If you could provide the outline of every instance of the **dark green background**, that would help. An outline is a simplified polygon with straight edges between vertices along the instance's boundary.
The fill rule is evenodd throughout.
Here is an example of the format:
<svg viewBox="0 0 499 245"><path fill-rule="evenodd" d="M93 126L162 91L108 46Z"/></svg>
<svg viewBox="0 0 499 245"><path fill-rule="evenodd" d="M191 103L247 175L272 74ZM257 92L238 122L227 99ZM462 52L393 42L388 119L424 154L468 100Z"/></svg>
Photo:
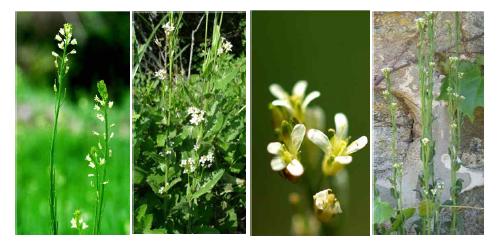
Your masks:
<svg viewBox="0 0 499 245"><path fill-rule="evenodd" d="M288 202L288 193L298 190L297 186L287 181L270 169L271 156L266 150L267 144L275 139L271 125L271 116L268 105L274 98L267 89L272 82L280 84L289 92L297 80L306 80L310 83L306 93L315 90L321 91L321 96L311 104L320 105L326 112L326 128L334 127L333 117L336 112L344 112L349 120L349 134L354 139L364 135L369 137L370 117L369 55L370 51L369 11L345 12L281 12L253 11L251 17L252 38L251 43L252 60L251 65L251 120L252 124L251 141L252 162L251 169L251 212L252 218L251 231L252 235L286 235L290 233L291 208ZM350 202L348 206L343 206L342 223L332 234L339 235L369 235L370 184L369 149L367 147L353 155L353 162L348 166L350 185Z"/></svg>

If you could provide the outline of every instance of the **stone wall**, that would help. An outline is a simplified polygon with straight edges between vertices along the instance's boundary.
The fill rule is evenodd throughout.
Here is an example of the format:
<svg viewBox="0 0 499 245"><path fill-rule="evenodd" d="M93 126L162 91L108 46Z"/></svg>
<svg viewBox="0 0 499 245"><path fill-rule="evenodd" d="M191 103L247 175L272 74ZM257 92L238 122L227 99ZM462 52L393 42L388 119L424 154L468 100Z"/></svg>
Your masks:
<svg viewBox="0 0 499 245"><path fill-rule="evenodd" d="M418 73L416 59L417 30L414 20L425 14L420 12L375 12L373 16L373 150L373 170L377 179L376 186L380 193L381 198L395 204L389 193L390 184L387 178L392 174L390 155L390 121L388 107L380 93L386 88L380 68L387 67L392 67L393 90L399 105L397 113L398 139L398 159L403 162L403 204L407 207L417 207L420 199L414 189L419 189L418 176L423 168L419 156L421 128L420 121L420 100L418 88ZM476 117L473 123L466 119L463 126L462 155L463 166L460 170L458 176L464 180L462 193L460 197L460 205L483 207L483 180L484 162L483 107L475 111ZM434 159L436 178L444 181L445 189L442 199L449 200L450 171L446 165L447 159L441 157L447 152L449 140L447 113L446 105L441 101L434 101L433 108L433 113L435 120L433 126L433 134L436 141L436 153ZM483 32L483 12L467 12L461 14L462 45L464 52L460 55L470 59L475 58L477 54L483 54L484 49ZM445 52L449 49L445 26L445 20L454 21L454 15L450 12L438 12L436 20L436 31L437 59L446 57ZM483 223L484 211L479 209L462 209L460 214L464 221L462 232L466 234L483 234ZM441 84L439 71L435 76L434 97L438 96ZM445 222L450 220L448 211L444 211L442 219L446 227ZM407 228L414 232L410 220Z"/></svg>

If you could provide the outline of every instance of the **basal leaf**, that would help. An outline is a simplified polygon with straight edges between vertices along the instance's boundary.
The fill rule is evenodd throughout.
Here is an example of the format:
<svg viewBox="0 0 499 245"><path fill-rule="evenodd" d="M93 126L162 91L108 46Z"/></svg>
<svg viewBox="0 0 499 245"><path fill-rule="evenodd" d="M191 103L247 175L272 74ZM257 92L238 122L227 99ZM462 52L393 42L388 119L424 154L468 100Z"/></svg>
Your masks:
<svg viewBox="0 0 499 245"><path fill-rule="evenodd" d="M374 214L374 218L373 222L376 224L381 224L387 221L391 218L394 211L390 204L387 202L381 201L381 199L377 199L374 203L374 208L373 212Z"/></svg>
<svg viewBox="0 0 499 245"><path fill-rule="evenodd" d="M222 169L220 169L212 175L204 185L196 192L192 195L192 199L196 199L207 193L211 191L211 190L221 178L223 176L224 172L224 170Z"/></svg>

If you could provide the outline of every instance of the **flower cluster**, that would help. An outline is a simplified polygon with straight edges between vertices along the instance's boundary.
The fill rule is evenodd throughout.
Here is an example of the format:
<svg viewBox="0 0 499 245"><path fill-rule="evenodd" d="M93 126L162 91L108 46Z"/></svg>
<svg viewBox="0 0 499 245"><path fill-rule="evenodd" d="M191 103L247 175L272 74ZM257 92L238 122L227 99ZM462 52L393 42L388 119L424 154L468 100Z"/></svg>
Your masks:
<svg viewBox="0 0 499 245"><path fill-rule="evenodd" d="M327 175L334 175L344 167L352 162L352 158L350 155L365 147L368 142L367 136L363 136L354 141L349 144L348 129L348 122L346 116L341 113L337 113L334 118L336 130L329 130L335 134L329 139L322 131L315 129L310 129L307 134L308 139L318 146L325 154L322 166L323 172Z"/></svg>
<svg viewBox="0 0 499 245"><path fill-rule="evenodd" d="M183 173L187 174L191 173L195 171L197 167L193 158L189 157L187 160L183 159L182 158L180 166L185 169L184 170Z"/></svg>
<svg viewBox="0 0 499 245"><path fill-rule="evenodd" d="M166 69L162 68L164 69L161 69L155 72L154 75L157 78L161 80L166 80L167 76L167 72Z"/></svg>
<svg viewBox="0 0 499 245"><path fill-rule="evenodd" d="M220 55L224 53L227 53L231 51L233 46L228 40L223 37L221 39L221 44L217 51L217 54Z"/></svg>
<svg viewBox="0 0 499 245"><path fill-rule="evenodd" d="M190 117L191 117L190 122L192 124L197 126L198 125L203 121L206 119L204 117L205 113L206 112L195 107L189 107L187 112Z"/></svg>
<svg viewBox="0 0 499 245"><path fill-rule="evenodd" d="M81 232L82 230L86 230L88 227L87 223L85 222L81 216L81 213L79 209L76 209L70 222L71 224L71 228L74 229L75 229Z"/></svg>
<svg viewBox="0 0 499 245"><path fill-rule="evenodd" d="M204 167L206 166L207 168L211 167L211 166L214 161L214 157L213 152L209 151L207 155L203 155L201 156L199 161L201 166Z"/></svg>
<svg viewBox="0 0 499 245"><path fill-rule="evenodd" d="M62 52L61 54L55 51L50 52L55 59L54 62L55 67L58 69L58 74L59 78L57 80L58 84L54 83L53 88L54 86L54 92L57 92L60 86L62 81L60 79L68 72L69 68L69 55L77 54L75 48L68 52L69 45L77 46L77 40L73 37L72 28L72 24L66 23L63 28L60 28L58 33L56 34L54 39L58 42L57 45Z"/></svg>

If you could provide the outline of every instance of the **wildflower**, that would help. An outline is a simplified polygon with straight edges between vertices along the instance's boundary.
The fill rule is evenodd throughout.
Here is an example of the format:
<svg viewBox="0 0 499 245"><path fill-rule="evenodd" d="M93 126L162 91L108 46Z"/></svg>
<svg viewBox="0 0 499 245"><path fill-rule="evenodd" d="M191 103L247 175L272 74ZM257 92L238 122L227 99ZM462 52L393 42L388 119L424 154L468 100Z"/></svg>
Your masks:
<svg viewBox="0 0 499 245"><path fill-rule="evenodd" d="M429 66L433 68L436 66L435 62L429 62Z"/></svg>
<svg viewBox="0 0 499 245"><path fill-rule="evenodd" d="M449 61L451 64L456 62L460 59L459 58L455 56L451 56L450 58L449 56Z"/></svg>
<svg viewBox="0 0 499 245"><path fill-rule="evenodd" d="M221 39L221 44L217 51L218 56L219 55L223 53L227 53L231 51L233 46L230 42L223 37Z"/></svg>
<svg viewBox="0 0 499 245"><path fill-rule="evenodd" d="M91 168L95 168L95 164L93 162L89 162L88 166Z"/></svg>
<svg viewBox="0 0 499 245"><path fill-rule="evenodd" d="M92 132L95 136L99 136L100 135L99 132L95 131L92 131Z"/></svg>
<svg viewBox="0 0 499 245"><path fill-rule="evenodd" d="M198 151L200 146L198 143L196 143L193 148L195 150L193 151Z"/></svg>
<svg viewBox="0 0 499 245"><path fill-rule="evenodd" d="M427 145L428 144L430 140L427 138L423 138L422 140L421 138L421 143L422 141L423 145Z"/></svg>
<svg viewBox="0 0 499 245"><path fill-rule="evenodd" d="M459 72L457 75L458 79L462 79L464 75L464 73L463 72Z"/></svg>
<svg viewBox="0 0 499 245"><path fill-rule="evenodd" d="M389 91L387 90L383 90L382 94L385 96L388 96L389 95Z"/></svg>
<svg viewBox="0 0 499 245"><path fill-rule="evenodd" d="M183 159L182 158L180 166L184 168L183 174L184 173L190 173L194 172L196 168L194 159L190 157L187 160Z"/></svg>
<svg viewBox="0 0 499 245"><path fill-rule="evenodd" d="M108 103L108 107L111 109L113 107L114 103L113 101L109 101Z"/></svg>
<svg viewBox="0 0 499 245"><path fill-rule="evenodd" d="M90 177L94 177L96 175L92 174L88 174L87 176Z"/></svg>
<svg viewBox="0 0 499 245"><path fill-rule="evenodd" d="M390 105L392 106L390 107L396 108L397 104L396 102L392 102Z"/></svg>
<svg viewBox="0 0 499 245"><path fill-rule="evenodd" d="M165 189L164 186L161 186L158 191L159 194L161 194L165 193Z"/></svg>
<svg viewBox="0 0 499 245"><path fill-rule="evenodd" d="M103 115L99 113L97 113L96 116L97 119L103 122L104 122L105 119Z"/></svg>
<svg viewBox="0 0 499 245"><path fill-rule="evenodd" d="M52 56L56 57L60 57L59 56L56 52L52 51Z"/></svg>
<svg viewBox="0 0 499 245"><path fill-rule="evenodd" d="M166 36L169 36L175 29L175 27L174 26L169 23L171 22L168 22L166 23L161 27L165 30L164 31Z"/></svg>
<svg viewBox="0 0 499 245"><path fill-rule="evenodd" d="M342 213L340 203L337 199L330 188L317 193L313 196L314 202L314 209L317 217L323 222L328 222L334 215Z"/></svg>
<svg viewBox="0 0 499 245"><path fill-rule="evenodd" d="M268 152L276 156L271 160L271 166L272 170L277 171L282 171L286 177L292 180L303 175L304 169L301 163L298 158L299 150L305 134L306 129L303 124L296 124L291 132L291 141L283 144L279 142L272 142L268 144L267 149Z"/></svg>
<svg viewBox="0 0 499 245"><path fill-rule="evenodd" d="M82 229L84 230L88 228L88 226L84 221L82 224Z"/></svg>
<svg viewBox="0 0 499 245"><path fill-rule="evenodd" d="M58 45L59 49L63 50L64 48L64 42L62 42L58 43Z"/></svg>
<svg viewBox="0 0 499 245"><path fill-rule="evenodd" d="M426 24L426 20L424 18L420 17L420 18L415 19L416 24L419 31L422 31L424 28Z"/></svg>
<svg viewBox="0 0 499 245"><path fill-rule="evenodd" d="M58 35L60 34L56 34L55 39L57 41L61 42L62 40L62 38Z"/></svg>
<svg viewBox="0 0 499 245"><path fill-rule="evenodd" d="M205 113L206 112L195 107L189 107L187 113L191 116L190 123L197 126L198 125L203 121L206 119L204 117Z"/></svg>
<svg viewBox="0 0 499 245"><path fill-rule="evenodd" d="M70 44L75 45L77 45L77 40L76 39L72 39L70 43Z"/></svg>
<svg viewBox="0 0 499 245"><path fill-rule="evenodd" d="M161 69L157 71L156 71L154 75L156 77L160 79L161 80L166 80L167 76L167 72L166 69Z"/></svg>
<svg viewBox="0 0 499 245"><path fill-rule="evenodd" d="M76 54L76 50L74 48L73 50L68 53L70 54Z"/></svg>
<svg viewBox="0 0 499 245"><path fill-rule="evenodd" d="M79 209L76 209L71 220L70 219L71 228L74 229L80 230L84 230L88 228L88 226L81 216L81 213Z"/></svg>
<svg viewBox="0 0 499 245"><path fill-rule="evenodd" d="M348 129L348 122L346 116L341 113L337 113L334 118L335 122L336 130L330 130L334 132L334 134L330 139L323 133L319 130L315 129L310 129L307 135L310 140L320 148L325 154L322 167L323 172L327 175L334 175L344 167L352 162L352 158L350 155L366 146L368 142L366 135L361 137L349 144Z"/></svg>
<svg viewBox="0 0 499 245"><path fill-rule="evenodd" d="M453 123L449 126L451 126L451 128L457 128L457 124L455 123Z"/></svg>
<svg viewBox="0 0 499 245"><path fill-rule="evenodd" d="M71 224L71 228L73 229L77 229L77 222L75 218L73 217L70 222Z"/></svg>
<svg viewBox="0 0 499 245"><path fill-rule="evenodd" d="M100 158L99 160L99 164L102 165L104 165L106 161L105 160L104 158Z"/></svg>
<svg viewBox="0 0 499 245"><path fill-rule="evenodd" d="M392 68L388 67L384 67L386 68L382 68L381 70L384 76L387 77L388 77L391 72L392 72Z"/></svg>
<svg viewBox="0 0 499 245"><path fill-rule="evenodd" d="M85 158L85 160L91 162L89 161L93 161L92 160L89 154L87 154Z"/></svg>
<svg viewBox="0 0 499 245"><path fill-rule="evenodd" d="M165 154L168 155L170 155L172 153L171 150L167 150Z"/></svg>
<svg viewBox="0 0 499 245"><path fill-rule="evenodd" d="M272 105L287 108L288 112L301 122L304 122L304 117L307 107L312 101L320 96L320 92L314 91L309 94L305 97L305 93L308 83L305 81L298 81L293 88L292 95L290 95L282 89L281 85L275 84L270 85L269 90L277 99L272 102Z"/></svg>
<svg viewBox="0 0 499 245"><path fill-rule="evenodd" d="M109 181L105 181L101 184L105 185L109 183Z"/></svg>

